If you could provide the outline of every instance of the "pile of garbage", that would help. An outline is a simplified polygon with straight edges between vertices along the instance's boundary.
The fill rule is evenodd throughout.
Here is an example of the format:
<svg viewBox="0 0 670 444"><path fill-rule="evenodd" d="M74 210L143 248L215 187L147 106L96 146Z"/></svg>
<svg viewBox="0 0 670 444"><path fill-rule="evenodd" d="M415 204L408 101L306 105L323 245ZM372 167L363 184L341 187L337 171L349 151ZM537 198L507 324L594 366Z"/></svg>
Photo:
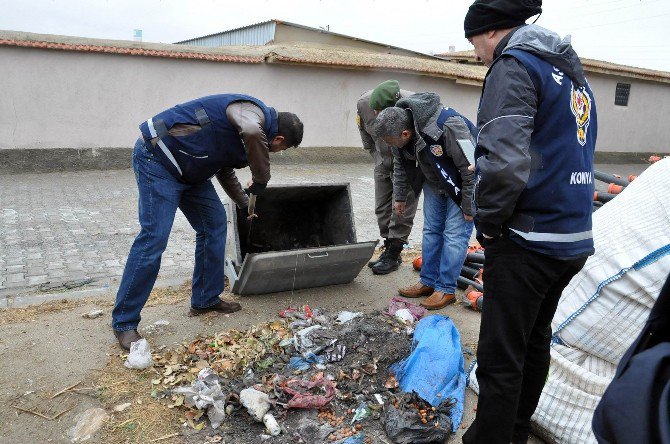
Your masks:
<svg viewBox="0 0 670 444"><path fill-rule="evenodd" d="M159 376L153 380L153 396L173 408L184 409L184 426L221 436L225 442L320 443L359 444L377 442L412 443L431 442L449 437L460 424L465 386L465 377L458 333L448 317L438 315L427 317L424 308L395 297L383 313L364 314L344 311L333 315L306 307L283 309L279 320L255 326L245 331L231 330L208 337L201 337L176 349L153 355L153 368ZM440 362L440 381L436 384L436 374L431 374L430 363ZM445 366L453 368L453 374L444 371Z"/></svg>

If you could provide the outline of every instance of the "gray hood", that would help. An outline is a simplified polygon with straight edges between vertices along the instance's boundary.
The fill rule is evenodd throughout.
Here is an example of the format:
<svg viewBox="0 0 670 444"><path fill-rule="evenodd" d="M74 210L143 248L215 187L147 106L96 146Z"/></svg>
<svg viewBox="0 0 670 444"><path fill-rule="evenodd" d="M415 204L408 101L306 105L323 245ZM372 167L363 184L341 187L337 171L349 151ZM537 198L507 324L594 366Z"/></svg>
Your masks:
<svg viewBox="0 0 670 444"><path fill-rule="evenodd" d="M443 107L439 95L432 93L417 93L408 97L400 99L396 104L397 107L408 109L412 112L415 126L417 130L436 140L441 136L442 130L435 125Z"/></svg>
<svg viewBox="0 0 670 444"><path fill-rule="evenodd" d="M537 25L532 24L521 27L513 33L506 46L503 52L513 49L517 49L522 50L537 56L556 67L569 77L580 86L584 86L586 82L582 65L578 56L571 45L571 39L569 35L562 40L558 34Z"/></svg>

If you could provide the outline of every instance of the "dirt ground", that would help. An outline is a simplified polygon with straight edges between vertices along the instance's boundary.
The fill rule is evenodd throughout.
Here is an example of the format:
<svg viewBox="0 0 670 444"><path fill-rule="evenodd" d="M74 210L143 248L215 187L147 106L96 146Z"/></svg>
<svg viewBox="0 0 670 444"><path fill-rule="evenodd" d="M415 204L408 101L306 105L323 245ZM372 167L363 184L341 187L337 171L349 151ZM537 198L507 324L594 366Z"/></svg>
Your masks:
<svg viewBox="0 0 670 444"><path fill-rule="evenodd" d="M189 427L183 427L179 409L170 409L151 399L151 372L131 371L123 367L120 348L116 344L110 325L114 293L104 287L89 292L92 298L82 299L82 289L64 291L53 295L54 300L41 305L20 308L0 309L0 443L69 443L67 433L76 422L77 415L93 407L103 407L111 417L91 442L148 442L171 443L225 442L208 428L196 433ZM243 330L253 325L275 320L280 309L307 304L333 312L344 310L371 312L384 308L398 287L415 283L417 276L407 259L400 270L387 276L374 276L366 266L352 284L241 298L229 296L242 302L243 310L233 315L188 318L188 287L161 289L144 310L141 329L159 320L169 320L169 326L147 335L154 351L173 348L200 335L210 335L233 328ZM475 353L481 316L459 304L453 304L438 312L452 318L460 333L464 350ZM457 443L475 416L476 395L468 389L462 428L448 441ZM598 165L602 171L639 173L645 166ZM230 444L260 442L260 436L253 440L227 437L224 441ZM95 309L103 309L103 317L87 320L81 316ZM163 281L162 286L182 284L186 279L173 276L171 281ZM123 412L114 412L112 408L125 402L132 405ZM373 442L388 443L384 438L372 436ZM369 232L374 234L376 226L368 224ZM39 300L49 299L49 295L39 294ZM52 398L55 394L74 386L74 388ZM466 355L466 367L472 357ZM531 443L543 442L531 437Z"/></svg>
<svg viewBox="0 0 670 444"><path fill-rule="evenodd" d="M89 408L102 406L113 415L112 407L129 401L140 412L151 400L134 399L135 389L114 398L98 390L85 390L101 383L101 375L115 373L138 379L138 384L144 383L121 365L120 350L115 342L110 325L111 306L114 295L108 294L92 300L55 301L46 306L0 311L0 397L0 441L4 443L70 442L66 432L75 424L75 416ZM279 309L306 304L333 312L344 310L369 312L383 309L399 287L412 283L418 278L407 259L399 271L386 276L374 276L366 266L352 284L259 296L231 297L241 302L244 310L232 315L188 318L188 290L173 292L145 308L141 328L162 319L170 323L160 331L148 336L155 350L174 347L199 335L208 335L232 328L245 329L252 325L276 319ZM159 436L141 436L141 426L135 434L123 427L110 433L108 426L122 424L112 418L102 432L95 436L92 442L146 442L173 434L192 435L165 409L165 433ZM438 311L452 318L460 332L463 346L467 350L476 351L480 315L457 303ZM475 394L468 389L463 427L468 426L474 418ZM187 436L172 436L154 442L199 442ZM67 410L52 421L15 408L35 409L50 417ZM104 310L104 316L94 319L84 319L82 315L98 308ZM79 382L78 391L71 391L49 400L52 395ZM448 442L458 442L465 429L461 428ZM199 435L204 443L212 430L204 429ZM226 442L243 444L247 442L226 438ZM372 442L384 442L374 436ZM67 293L62 293L63 300L67 300Z"/></svg>

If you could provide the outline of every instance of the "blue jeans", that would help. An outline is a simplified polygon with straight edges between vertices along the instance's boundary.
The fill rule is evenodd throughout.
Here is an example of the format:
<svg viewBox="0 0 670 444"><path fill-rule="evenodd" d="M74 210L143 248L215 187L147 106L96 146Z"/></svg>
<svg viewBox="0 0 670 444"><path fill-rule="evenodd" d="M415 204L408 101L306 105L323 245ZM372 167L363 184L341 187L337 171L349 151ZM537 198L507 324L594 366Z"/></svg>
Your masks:
<svg viewBox="0 0 670 444"><path fill-rule="evenodd" d="M138 212L141 229L131 248L117 295L112 315L112 326L117 332L136 329L141 319L140 313L146 302L157 278L162 255L167 245L177 208L181 210L196 232L195 264L192 283L191 307L204 308L217 304L224 287L224 260L227 225L226 213L211 181L190 185L178 182L151 152L153 148L139 138L133 150L132 161L139 192Z"/></svg>
<svg viewBox="0 0 670 444"><path fill-rule="evenodd" d="M457 280L466 256L470 237L473 229L473 222L466 221L460 207L447 195L440 195L431 185L426 182L423 187L424 197L424 222L422 244L422 266L420 274L420 282L424 285L431 287L436 291L452 294L456 291Z"/></svg>

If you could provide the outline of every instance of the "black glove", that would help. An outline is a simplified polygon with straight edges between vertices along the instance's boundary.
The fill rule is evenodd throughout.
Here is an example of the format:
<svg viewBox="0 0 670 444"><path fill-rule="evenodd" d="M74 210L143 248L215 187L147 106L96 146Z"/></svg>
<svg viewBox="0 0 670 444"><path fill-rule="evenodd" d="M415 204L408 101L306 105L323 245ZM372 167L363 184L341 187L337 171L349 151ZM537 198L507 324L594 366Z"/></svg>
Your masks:
<svg viewBox="0 0 670 444"><path fill-rule="evenodd" d="M264 192L268 184L264 184L253 182L251 186L247 189L244 191L248 194L253 194L258 196Z"/></svg>

